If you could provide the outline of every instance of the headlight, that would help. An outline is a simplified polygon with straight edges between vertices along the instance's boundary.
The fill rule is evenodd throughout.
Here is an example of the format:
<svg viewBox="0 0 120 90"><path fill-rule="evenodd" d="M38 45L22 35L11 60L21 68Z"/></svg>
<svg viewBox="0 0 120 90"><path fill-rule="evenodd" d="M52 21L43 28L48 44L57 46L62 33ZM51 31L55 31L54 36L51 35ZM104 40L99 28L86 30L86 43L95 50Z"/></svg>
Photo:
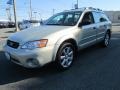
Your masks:
<svg viewBox="0 0 120 90"><path fill-rule="evenodd" d="M30 49L41 48L46 47L48 40L46 39L42 39L44 40L40 40L28 42L21 46L23 47L20 48L25 49Z"/></svg>

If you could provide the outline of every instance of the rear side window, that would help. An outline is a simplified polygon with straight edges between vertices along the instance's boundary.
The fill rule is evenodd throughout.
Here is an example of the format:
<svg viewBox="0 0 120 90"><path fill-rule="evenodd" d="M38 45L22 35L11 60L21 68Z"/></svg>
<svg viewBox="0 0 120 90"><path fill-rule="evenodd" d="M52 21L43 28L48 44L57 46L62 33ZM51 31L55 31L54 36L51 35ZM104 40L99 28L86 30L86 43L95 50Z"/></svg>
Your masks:
<svg viewBox="0 0 120 90"><path fill-rule="evenodd" d="M101 15L100 22L104 22L109 21L108 17L106 15L102 13L99 15Z"/></svg>
<svg viewBox="0 0 120 90"><path fill-rule="evenodd" d="M103 13L95 12L93 12L93 14L95 22L96 23L104 22L109 21L108 17Z"/></svg>
<svg viewBox="0 0 120 90"><path fill-rule="evenodd" d="M100 14L96 12L93 12L93 16L94 16L95 23L99 23L100 21Z"/></svg>

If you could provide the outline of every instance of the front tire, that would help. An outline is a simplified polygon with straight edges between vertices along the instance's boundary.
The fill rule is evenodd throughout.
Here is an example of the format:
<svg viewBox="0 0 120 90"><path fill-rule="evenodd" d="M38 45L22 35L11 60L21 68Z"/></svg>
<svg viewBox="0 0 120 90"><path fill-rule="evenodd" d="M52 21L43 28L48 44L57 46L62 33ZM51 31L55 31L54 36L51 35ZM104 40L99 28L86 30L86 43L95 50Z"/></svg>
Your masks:
<svg viewBox="0 0 120 90"><path fill-rule="evenodd" d="M56 61L58 69L63 70L68 69L72 64L75 58L75 50L74 46L70 43L66 43L62 44L58 51L57 55L56 58L57 56Z"/></svg>

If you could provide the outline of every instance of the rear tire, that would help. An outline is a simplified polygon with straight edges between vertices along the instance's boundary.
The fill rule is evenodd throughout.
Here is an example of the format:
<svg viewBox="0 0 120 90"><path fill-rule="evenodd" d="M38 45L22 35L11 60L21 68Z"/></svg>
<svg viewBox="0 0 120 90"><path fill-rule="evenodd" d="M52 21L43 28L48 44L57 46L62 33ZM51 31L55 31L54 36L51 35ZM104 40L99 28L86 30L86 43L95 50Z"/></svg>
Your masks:
<svg viewBox="0 0 120 90"><path fill-rule="evenodd" d="M108 47L110 42L110 33L108 31L105 35L104 39L101 43L103 47Z"/></svg>
<svg viewBox="0 0 120 90"><path fill-rule="evenodd" d="M70 43L69 43L65 42L67 43L63 43L60 47L57 54L56 58L57 68L61 70L65 70L71 67L71 65L72 65L75 58L75 50L74 46Z"/></svg>

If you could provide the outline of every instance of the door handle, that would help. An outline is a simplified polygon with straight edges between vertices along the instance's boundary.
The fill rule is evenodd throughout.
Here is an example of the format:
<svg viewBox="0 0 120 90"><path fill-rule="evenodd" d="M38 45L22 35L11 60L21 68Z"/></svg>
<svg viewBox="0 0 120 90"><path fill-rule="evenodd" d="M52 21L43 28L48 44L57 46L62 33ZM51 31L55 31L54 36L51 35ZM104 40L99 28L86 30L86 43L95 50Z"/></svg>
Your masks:
<svg viewBox="0 0 120 90"><path fill-rule="evenodd" d="M94 30L98 28L94 27L93 27Z"/></svg>
<svg viewBox="0 0 120 90"><path fill-rule="evenodd" d="M105 24L104 27L107 27Z"/></svg>

